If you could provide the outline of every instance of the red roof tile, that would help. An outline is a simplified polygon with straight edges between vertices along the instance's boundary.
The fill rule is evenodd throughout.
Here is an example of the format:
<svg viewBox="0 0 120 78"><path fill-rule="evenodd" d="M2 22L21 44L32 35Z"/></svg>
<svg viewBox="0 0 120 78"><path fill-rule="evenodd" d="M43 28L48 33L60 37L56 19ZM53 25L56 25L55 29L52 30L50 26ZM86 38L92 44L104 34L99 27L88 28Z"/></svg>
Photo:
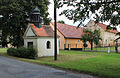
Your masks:
<svg viewBox="0 0 120 78"><path fill-rule="evenodd" d="M30 25L34 31L34 33L38 36L54 36L54 33L52 29L49 25L42 25L42 27L40 28L36 27L34 24L30 24Z"/></svg>
<svg viewBox="0 0 120 78"><path fill-rule="evenodd" d="M57 23L57 29L67 38L81 38L83 33L84 28L82 27L77 28L76 26L66 25L68 24ZM53 25L55 24L53 23L52 23Z"/></svg>
<svg viewBox="0 0 120 78"><path fill-rule="evenodd" d="M97 23L97 25L101 27L105 32L107 28L107 26L106 25L101 23ZM116 30L111 29L110 31L109 29L109 32L114 33L118 33L118 31Z"/></svg>

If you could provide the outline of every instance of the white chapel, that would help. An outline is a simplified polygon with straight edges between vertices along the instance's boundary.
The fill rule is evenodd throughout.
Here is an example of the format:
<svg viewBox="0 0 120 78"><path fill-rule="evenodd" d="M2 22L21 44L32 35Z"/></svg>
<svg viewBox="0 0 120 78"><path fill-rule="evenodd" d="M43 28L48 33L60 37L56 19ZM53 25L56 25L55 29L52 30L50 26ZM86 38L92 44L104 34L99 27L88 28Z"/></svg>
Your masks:
<svg viewBox="0 0 120 78"><path fill-rule="evenodd" d="M39 11L38 7L34 7L36 8L32 11L31 23L29 23L27 28L24 34L24 47L31 47L35 48L38 52L38 57L47 56L54 56L54 32L51 27L52 26L47 25L43 25L41 24L41 20L42 20L40 16L40 9ZM59 42L57 37L57 54L59 54Z"/></svg>

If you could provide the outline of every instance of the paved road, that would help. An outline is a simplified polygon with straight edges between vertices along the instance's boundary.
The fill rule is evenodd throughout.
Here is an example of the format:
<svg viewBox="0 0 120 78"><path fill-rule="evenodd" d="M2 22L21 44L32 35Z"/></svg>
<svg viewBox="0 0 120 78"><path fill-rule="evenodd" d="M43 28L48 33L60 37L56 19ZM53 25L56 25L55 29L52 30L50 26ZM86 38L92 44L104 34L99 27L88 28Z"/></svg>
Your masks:
<svg viewBox="0 0 120 78"><path fill-rule="evenodd" d="M45 66L39 65L34 64L20 61L18 61L8 58L0 56L0 78L96 78L98 77L94 77L89 75L74 73L61 70Z"/></svg>

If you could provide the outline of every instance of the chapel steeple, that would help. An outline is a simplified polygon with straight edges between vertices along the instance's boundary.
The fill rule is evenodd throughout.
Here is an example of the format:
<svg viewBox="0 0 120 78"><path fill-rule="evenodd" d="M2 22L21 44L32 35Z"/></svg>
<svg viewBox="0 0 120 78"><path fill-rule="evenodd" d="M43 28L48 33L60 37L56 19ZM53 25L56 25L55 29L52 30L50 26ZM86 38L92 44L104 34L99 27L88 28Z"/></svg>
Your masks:
<svg viewBox="0 0 120 78"><path fill-rule="evenodd" d="M33 9L32 14L31 21L36 27L41 28L42 18L41 19L40 14L41 16L39 8L36 6L34 10Z"/></svg>

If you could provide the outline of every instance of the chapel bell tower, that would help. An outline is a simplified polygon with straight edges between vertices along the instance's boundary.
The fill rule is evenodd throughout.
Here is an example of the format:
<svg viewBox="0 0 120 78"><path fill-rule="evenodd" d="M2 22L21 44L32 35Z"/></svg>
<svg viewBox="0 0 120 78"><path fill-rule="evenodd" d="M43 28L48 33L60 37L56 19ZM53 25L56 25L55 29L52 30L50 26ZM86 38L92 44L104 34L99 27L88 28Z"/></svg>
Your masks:
<svg viewBox="0 0 120 78"><path fill-rule="evenodd" d="M39 8L36 6L34 10L32 12L31 21L36 27L41 28L42 18L41 19L40 14L41 16Z"/></svg>

